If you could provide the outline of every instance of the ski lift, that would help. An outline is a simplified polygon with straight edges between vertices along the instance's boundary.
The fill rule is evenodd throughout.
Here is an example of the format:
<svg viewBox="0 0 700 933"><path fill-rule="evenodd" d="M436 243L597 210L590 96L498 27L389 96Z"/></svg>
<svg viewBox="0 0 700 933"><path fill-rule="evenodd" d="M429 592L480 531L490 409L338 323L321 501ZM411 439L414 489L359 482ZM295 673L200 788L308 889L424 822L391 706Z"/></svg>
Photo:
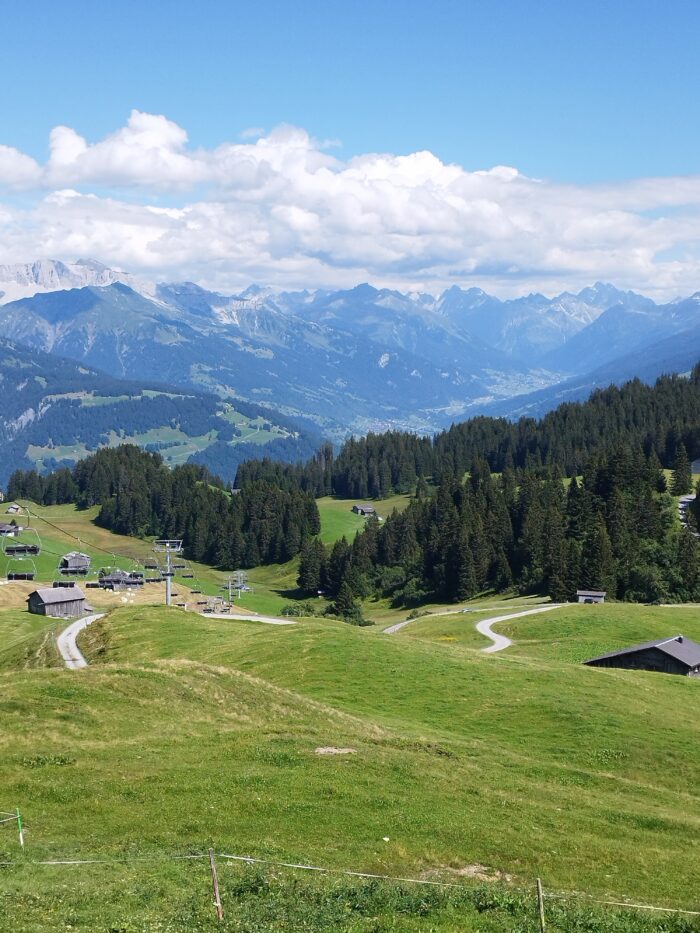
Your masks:
<svg viewBox="0 0 700 933"><path fill-rule="evenodd" d="M37 574L36 564L31 556L24 555L10 558L7 562L6 569L6 577L8 581L33 581Z"/></svg>
<svg viewBox="0 0 700 933"><path fill-rule="evenodd" d="M8 558L15 557L20 558L38 556L41 552L41 541L38 533L36 529L32 527L25 527L18 533L20 534L12 539L5 537L3 540L3 551Z"/></svg>
<svg viewBox="0 0 700 933"><path fill-rule="evenodd" d="M100 588L113 590L119 590L128 588L134 585L134 581L129 576L128 572L116 566L109 565L101 568L98 573L98 580L97 584Z"/></svg>
<svg viewBox="0 0 700 933"><path fill-rule="evenodd" d="M2 537L2 548L6 559L6 577L8 581L33 581L37 574L37 568L33 558L41 554L41 541L37 530L32 527L24 527L12 537Z"/></svg>

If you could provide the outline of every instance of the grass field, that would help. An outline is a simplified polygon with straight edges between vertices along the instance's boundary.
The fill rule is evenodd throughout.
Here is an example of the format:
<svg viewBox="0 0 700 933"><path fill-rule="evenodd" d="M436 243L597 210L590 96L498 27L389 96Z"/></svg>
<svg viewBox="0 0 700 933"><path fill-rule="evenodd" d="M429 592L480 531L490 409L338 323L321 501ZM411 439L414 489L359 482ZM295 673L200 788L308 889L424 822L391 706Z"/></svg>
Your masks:
<svg viewBox="0 0 700 933"><path fill-rule="evenodd" d="M699 684L660 675L595 670L571 663L564 639L607 646L641 639L650 623L676 630L682 609L651 610L658 619L639 623L634 615L591 616L591 607L564 609L512 623L525 638L513 652L489 658L461 644L438 643L415 635L388 636L338 623L306 621L286 628L199 617L176 610L143 606L118 609L86 631L80 643L93 665L84 672L6 666L0 677L0 809L22 808L28 821L28 858L127 858L126 864L81 869L75 892L76 868L18 865L0 874L11 929L105 928L144 929L204 929L211 923L205 864L152 863L165 854L198 854L213 846L220 852L397 875L464 882L465 890L424 893L345 879L310 881L282 872L225 863L221 876L234 930L317 929L378 930L535 930L535 916L527 889L539 875L545 887L699 909L694 882L700 821ZM661 929L625 914L618 920L585 908L586 924L569 903L551 930ZM13 835L0 836L0 856L17 859ZM486 896L471 875L502 881ZM320 755L316 748L353 748L349 754ZM0 613L0 638L8 630L9 614ZM605 643L605 628L612 617L614 631ZM552 640L538 626L552 625Z"/></svg>
<svg viewBox="0 0 700 933"><path fill-rule="evenodd" d="M542 877L546 889L700 911L696 880L700 848L700 683L681 677L588 668L579 662L603 651L681 632L700 641L700 608L617 605L565 607L498 625L515 643L499 656L482 655L486 642L473 628L478 619L539 604L538 598L483 596L462 613L434 605L394 636L381 630L407 613L376 604L376 627L361 630L332 620L302 620L288 628L217 618L146 604L163 596L147 588L124 607L122 595L89 590L96 608L113 610L79 638L91 667L74 673L60 668L52 635L61 624L21 611L30 582L0 586L0 811L22 810L27 824L27 850L21 855L11 823L0 826L0 870L0 930L186 930L287 931L536 931L533 879ZM591 901L547 901L548 931L698 931L700 924L691 916L612 912ZM201 856L211 846L219 853L455 883L459 888L432 888L338 876L320 877L279 868L218 860L227 922L214 921L206 860L171 860L171 856ZM90 523L94 514L60 506L35 510L37 525L47 519L45 539L60 551L77 547L71 534L127 559L150 556L150 542L118 537ZM250 571L255 591L241 603L275 613L295 589L296 565L292 563ZM225 574L197 567L206 588L216 593ZM35 864L36 860L96 858L89 866ZM322 514L346 518L337 501L326 500Z"/></svg>
<svg viewBox="0 0 700 933"><path fill-rule="evenodd" d="M352 512L352 506L357 503L358 499L344 499L328 496L317 500L321 521L321 538L325 544L330 544L344 536L351 542L356 533L364 527L366 518ZM395 510L402 511L408 505L411 500L409 496L398 495L373 502L379 516L385 518Z"/></svg>

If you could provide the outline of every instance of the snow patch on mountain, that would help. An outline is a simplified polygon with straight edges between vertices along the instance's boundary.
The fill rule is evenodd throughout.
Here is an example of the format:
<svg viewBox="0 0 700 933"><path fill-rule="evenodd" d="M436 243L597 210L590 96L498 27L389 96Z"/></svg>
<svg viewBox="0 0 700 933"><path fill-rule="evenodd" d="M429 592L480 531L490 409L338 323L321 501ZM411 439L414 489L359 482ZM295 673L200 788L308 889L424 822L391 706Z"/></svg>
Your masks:
<svg viewBox="0 0 700 933"><path fill-rule="evenodd" d="M155 284L140 279L130 274L112 269L95 260L81 259L73 263L42 259L29 263L0 265L0 304L5 304L22 298L31 297L38 294L91 286L107 286L119 283L127 285L135 291L150 298L155 294Z"/></svg>

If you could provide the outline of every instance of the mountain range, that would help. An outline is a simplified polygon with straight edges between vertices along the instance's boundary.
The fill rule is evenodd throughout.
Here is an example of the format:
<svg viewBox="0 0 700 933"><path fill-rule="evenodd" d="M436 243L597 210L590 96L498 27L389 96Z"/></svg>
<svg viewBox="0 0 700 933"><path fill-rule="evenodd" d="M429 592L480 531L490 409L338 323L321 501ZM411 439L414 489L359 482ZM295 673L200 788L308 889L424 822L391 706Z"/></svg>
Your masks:
<svg viewBox="0 0 700 933"><path fill-rule="evenodd" d="M349 290L280 292L254 285L238 295L224 295L191 283L152 283L86 259L71 264L49 261L0 268L0 336L41 351L57 354L125 380L149 379L230 400L246 400L287 416L307 418L329 437L395 428L429 432L473 414L491 412L510 416L543 412L563 398L585 397L594 387L636 376L651 380L672 365L675 372L690 369L700 352L700 294L665 304L603 283L552 298L537 293L505 301L477 289L452 286L439 295L379 289L365 283Z"/></svg>
<svg viewBox="0 0 700 933"><path fill-rule="evenodd" d="M306 460L320 445L321 438L307 427L246 402L231 403L213 395L145 381L125 381L65 358L0 339L0 486L4 487L14 469L35 468L42 472L72 464L97 448L130 442L159 453L169 466L190 461L202 463L226 480L233 481L239 462L262 454L282 460Z"/></svg>

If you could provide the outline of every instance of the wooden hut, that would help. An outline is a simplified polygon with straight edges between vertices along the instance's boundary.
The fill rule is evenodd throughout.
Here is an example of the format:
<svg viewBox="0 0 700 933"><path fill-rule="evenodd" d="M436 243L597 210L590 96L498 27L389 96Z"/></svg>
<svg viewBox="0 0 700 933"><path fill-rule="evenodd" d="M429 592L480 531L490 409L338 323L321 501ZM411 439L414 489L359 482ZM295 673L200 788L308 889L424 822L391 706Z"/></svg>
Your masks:
<svg viewBox="0 0 700 933"><path fill-rule="evenodd" d="M577 599L578 603L592 604L599 603L604 603L606 595L606 591L581 590L577 590Z"/></svg>
<svg viewBox="0 0 700 933"><path fill-rule="evenodd" d="M78 586L63 588L41 587L31 593L27 599L29 612L57 618L70 618L79 617L90 611L91 607L87 604L85 595Z"/></svg>
<svg viewBox="0 0 700 933"><path fill-rule="evenodd" d="M651 671L688 676L700 677L700 645L682 635L644 643L602 655L584 662L586 665L601 667Z"/></svg>

